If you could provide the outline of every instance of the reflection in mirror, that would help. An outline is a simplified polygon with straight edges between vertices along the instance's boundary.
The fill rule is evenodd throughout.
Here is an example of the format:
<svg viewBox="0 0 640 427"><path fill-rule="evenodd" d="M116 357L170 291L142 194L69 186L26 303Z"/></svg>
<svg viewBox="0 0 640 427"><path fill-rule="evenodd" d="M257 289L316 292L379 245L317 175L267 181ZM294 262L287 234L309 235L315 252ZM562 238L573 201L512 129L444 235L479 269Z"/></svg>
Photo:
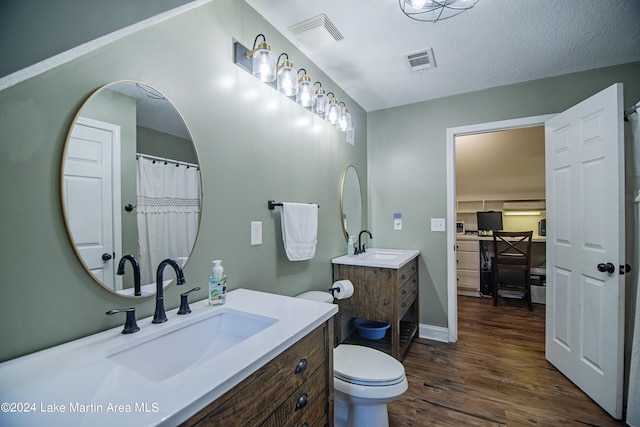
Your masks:
<svg viewBox="0 0 640 427"><path fill-rule="evenodd" d="M340 196L340 209L342 228L346 241L349 235L357 236L361 229L362 219L362 202L359 178L356 170L354 166L350 165L344 169L341 179Z"/></svg>
<svg viewBox="0 0 640 427"><path fill-rule="evenodd" d="M155 294L155 269L163 259L174 258L183 266L188 259L196 239L200 221L201 191L200 172L196 150L190 133L183 119L172 103L159 91L143 83L131 81L121 81L108 84L94 92L79 110L68 134L63 156L61 179L62 206L68 233L80 261L96 281L109 290L125 296L145 296ZM140 293L134 290L135 262L123 263L125 274L117 274L119 261L129 254L138 261L140 272ZM167 276L165 286L174 278Z"/></svg>

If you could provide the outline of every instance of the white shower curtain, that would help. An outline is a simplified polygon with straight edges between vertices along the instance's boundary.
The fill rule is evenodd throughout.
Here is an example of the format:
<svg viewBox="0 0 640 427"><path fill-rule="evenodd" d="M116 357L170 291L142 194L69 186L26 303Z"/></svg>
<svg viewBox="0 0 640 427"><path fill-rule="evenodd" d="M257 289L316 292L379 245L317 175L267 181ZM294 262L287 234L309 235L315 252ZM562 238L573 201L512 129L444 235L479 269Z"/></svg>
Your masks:
<svg viewBox="0 0 640 427"><path fill-rule="evenodd" d="M197 234L200 214L200 175L197 167L186 167L183 163L176 167L176 162L155 161L141 156L137 162L137 216L139 259L142 284L156 283L155 275L157 267L161 261L167 258L176 259L189 256ZM175 277L172 269L165 269L164 280Z"/></svg>
<svg viewBox="0 0 640 427"><path fill-rule="evenodd" d="M634 221L634 235L632 248L632 254L628 254L627 258L632 266L631 283L626 287L630 292L625 296L628 300L627 307L629 315L631 339L626 341L631 343L629 366L627 406L627 412L626 421L629 426L640 427L640 285L638 281L640 277L639 271L640 267L640 250L639 245L640 237L640 119L637 112L628 115L629 122L626 126L626 136L631 138L631 144L627 144L628 148L627 155L631 155L631 159L627 164L630 173L626 182L632 186L634 205L633 213ZM635 105L640 106L640 102Z"/></svg>

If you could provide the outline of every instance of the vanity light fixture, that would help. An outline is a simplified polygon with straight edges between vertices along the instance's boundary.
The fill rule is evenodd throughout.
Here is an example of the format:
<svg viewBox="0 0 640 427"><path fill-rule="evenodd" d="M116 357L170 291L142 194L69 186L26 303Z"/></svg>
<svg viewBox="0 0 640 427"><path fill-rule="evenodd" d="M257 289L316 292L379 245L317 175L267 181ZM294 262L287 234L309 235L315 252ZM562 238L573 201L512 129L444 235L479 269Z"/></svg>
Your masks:
<svg viewBox="0 0 640 427"><path fill-rule="evenodd" d="M268 85L274 88L305 108L309 109L314 113L347 134L347 142L353 143L354 130L351 116L344 102L339 103L332 92L327 93L320 82L316 81L313 85L306 69L302 68L297 71L293 68L293 64L287 53L283 53L278 56L277 61L272 61L271 48L263 34L258 34L254 41L253 49L250 50L237 41L233 41L233 60L236 65L257 77ZM262 42L258 41L262 36ZM282 57L286 58L281 62Z"/></svg>
<svg viewBox="0 0 640 427"><path fill-rule="evenodd" d="M337 124L339 130L345 132L349 130L352 126L352 119L350 114L348 111L344 102L339 102L342 106L341 110Z"/></svg>
<svg viewBox="0 0 640 427"><path fill-rule="evenodd" d="M328 97L325 91L320 82L315 82L313 86L318 85L320 86L316 88L313 100L313 112L324 119L326 115L326 113L328 106Z"/></svg>
<svg viewBox="0 0 640 427"><path fill-rule="evenodd" d="M258 34L255 39L252 50L248 51L246 54L246 58L252 58L252 74L264 82L273 82L276 78L275 70L276 68L276 63L274 59L274 55L272 54L270 45L263 34ZM263 37L263 41L256 46L259 37Z"/></svg>
<svg viewBox="0 0 640 427"><path fill-rule="evenodd" d="M296 102L306 108L312 107L313 103L313 98L314 94L313 85L311 84L311 80L304 68L301 68L298 72L299 75L302 70L305 73L298 79L298 93L296 96Z"/></svg>
<svg viewBox="0 0 640 427"><path fill-rule="evenodd" d="M287 53L283 53L278 57L277 66L277 90L288 96L295 96L298 92L298 85L297 72L293 67L293 63L289 59ZM280 64L280 59L284 56L286 59Z"/></svg>
<svg viewBox="0 0 640 427"><path fill-rule="evenodd" d="M458 15L469 9L473 8L479 0L399 0L399 5L403 13L408 17L415 20L426 22L435 22L453 17Z"/></svg>
<svg viewBox="0 0 640 427"><path fill-rule="evenodd" d="M329 102L325 118L330 124L335 125L337 124L340 117L341 108L335 96L331 91L326 96L333 95L333 97L329 99Z"/></svg>

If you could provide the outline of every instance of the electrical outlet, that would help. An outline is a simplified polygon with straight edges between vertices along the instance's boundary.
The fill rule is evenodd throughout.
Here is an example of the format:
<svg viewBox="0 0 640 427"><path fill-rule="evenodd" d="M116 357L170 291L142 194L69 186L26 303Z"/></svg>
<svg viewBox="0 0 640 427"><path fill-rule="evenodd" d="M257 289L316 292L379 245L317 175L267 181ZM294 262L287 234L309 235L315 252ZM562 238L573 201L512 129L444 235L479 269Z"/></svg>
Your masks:
<svg viewBox="0 0 640 427"><path fill-rule="evenodd" d="M251 246L261 245L262 243L262 222L260 221L252 221L251 224Z"/></svg>
<svg viewBox="0 0 640 427"><path fill-rule="evenodd" d="M431 231L437 231L444 232L445 230L445 219L443 218L431 218Z"/></svg>

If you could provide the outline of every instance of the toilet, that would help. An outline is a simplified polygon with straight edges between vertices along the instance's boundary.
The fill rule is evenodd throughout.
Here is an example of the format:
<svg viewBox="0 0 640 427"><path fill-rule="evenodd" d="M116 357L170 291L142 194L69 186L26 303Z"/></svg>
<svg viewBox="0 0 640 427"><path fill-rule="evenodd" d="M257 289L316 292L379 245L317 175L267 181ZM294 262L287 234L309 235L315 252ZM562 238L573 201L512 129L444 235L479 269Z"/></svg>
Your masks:
<svg viewBox="0 0 640 427"><path fill-rule="evenodd" d="M388 420L387 403L393 401L403 394L408 388L404 367L399 361L387 354L369 347L345 344L340 344L334 350L334 426L339 427L388 427ZM333 297L329 292L315 291L310 291L296 296L299 298L328 303L333 303Z"/></svg>

